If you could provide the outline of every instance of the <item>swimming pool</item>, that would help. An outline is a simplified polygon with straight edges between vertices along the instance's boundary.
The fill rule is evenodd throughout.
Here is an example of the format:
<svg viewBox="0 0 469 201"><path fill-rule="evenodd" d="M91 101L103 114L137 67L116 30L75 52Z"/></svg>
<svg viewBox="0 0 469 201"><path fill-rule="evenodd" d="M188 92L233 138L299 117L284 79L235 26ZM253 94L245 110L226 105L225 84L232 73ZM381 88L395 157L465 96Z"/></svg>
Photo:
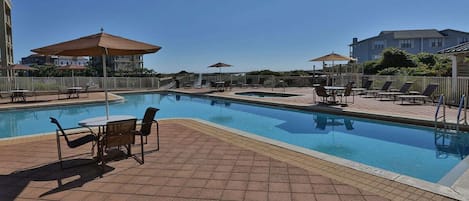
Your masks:
<svg viewBox="0 0 469 201"><path fill-rule="evenodd" d="M142 117L146 107L153 106L161 109L157 114L157 118L185 117L190 118L197 118L258 135L354 161L398 173L436 183L455 166L456 166L469 151L464 139L448 139L444 143L457 144L458 150L445 149L445 145L439 146L436 142L436 137L432 129L423 127L389 123L349 117L276 108L208 98L204 97L172 94L133 94L123 95L127 101L120 103L113 103L110 107L110 114L128 114ZM55 127L49 123L48 117L53 116L58 118L65 127L76 127L79 120L104 115L104 106L100 105L68 106L0 112L1 118L0 122L3 138L17 136L54 131Z"/></svg>

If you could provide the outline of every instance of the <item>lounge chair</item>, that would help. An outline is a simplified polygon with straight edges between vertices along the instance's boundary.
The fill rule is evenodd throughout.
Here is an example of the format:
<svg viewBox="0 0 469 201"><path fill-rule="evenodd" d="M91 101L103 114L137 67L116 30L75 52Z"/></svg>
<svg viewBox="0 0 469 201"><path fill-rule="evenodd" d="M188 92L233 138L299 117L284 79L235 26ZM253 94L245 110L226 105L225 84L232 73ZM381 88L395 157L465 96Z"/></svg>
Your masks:
<svg viewBox="0 0 469 201"><path fill-rule="evenodd" d="M325 86L318 86L316 87L315 88L315 89L317 96L322 97L323 101L321 102L326 103L327 103L327 98L331 97L331 95L329 95L324 87Z"/></svg>
<svg viewBox="0 0 469 201"><path fill-rule="evenodd" d="M379 92L378 95L381 99L381 101L383 97L392 97L392 100L396 100L396 98L397 96L407 94L409 90L413 83L414 82L407 82L403 84L399 90L400 91L383 92Z"/></svg>
<svg viewBox="0 0 469 201"><path fill-rule="evenodd" d="M60 166L63 170L63 164L61 146L60 139L59 139L61 136L64 137L68 147L73 149L86 144L88 143L92 143L92 154L90 155L93 155L94 145L98 142L98 138L95 134L90 133L84 136L71 140L69 138L70 134L71 135L83 134L83 132L78 132L66 134L65 131L77 128L73 128L63 129L58 120L52 117L50 117L51 123L56 124L57 127L56 132L57 147L58 151L58 156L60 164Z"/></svg>
<svg viewBox="0 0 469 201"><path fill-rule="evenodd" d="M143 142L143 137L145 137L145 141L144 144L148 144L148 135L152 134L151 133L151 129L154 122L156 125L157 149L156 147L155 151L159 151L159 127L158 122L154 118L156 114L156 112L160 110L152 107L148 107L145 112L143 120L142 119L140 130L135 133L135 135L139 135L141 139L141 142ZM144 154L143 145L141 146L142 158L142 163L144 163Z"/></svg>
<svg viewBox="0 0 469 201"><path fill-rule="evenodd" d="M401 99L401 104L403 104L403 102L405 99L412 100L411 102L416 103L417 98L418 99L422 100L423 104L425 104L427 98L430 98L432 102L434 101L434 97L432 95L434 91L438 88L438 84L429 84L427 86L422 94L401 95L398 96L399 99Z"/></svg>
<svg viewBox="0 0 469 201"><path fill-rule="evenodd" d="M107 123L103 138L100 146L101 150L100 153L103 154L105 150L113 147L117 147L124 146L127 150L127 157L131 156L131 145L135 143L136 125L136 119L127 119L129 120L112 121ZM143 141L141 141L141 149L143 150ZM102 160L102 165L105 165L105 160ZM102 154L99 158L103 158ZM143 152L142 153L141 152L143 158Z"/></svg>
<svg viewBox="0 0 469 201"><path fill-rule="evenodd" d="M378 93L383 92L384 92L388 91L392 83L392 81L386 81L381 88L382 89L378 89L366 90L364 91L365 95L371 94L371 97L376 97Z"/></svg>
<svg viewBox="0 0 469 201"><path fill-rule="evenodd" d="M366 94L365 92L366 90L370 90L371 86L372 86L373 80L366 80L366 82L364 82L361 88L353 88L352 91L357 92L359 92L358 95L362 95Z"/></svg>

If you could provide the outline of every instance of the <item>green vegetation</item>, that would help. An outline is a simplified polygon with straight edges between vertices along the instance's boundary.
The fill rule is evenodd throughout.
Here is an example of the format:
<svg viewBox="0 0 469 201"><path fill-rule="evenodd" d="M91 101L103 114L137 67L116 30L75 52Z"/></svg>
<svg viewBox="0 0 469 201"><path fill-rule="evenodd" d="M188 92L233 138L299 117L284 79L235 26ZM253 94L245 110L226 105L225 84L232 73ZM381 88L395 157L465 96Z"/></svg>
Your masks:
<svg viewBox="0 0 469 201"><path fill-rule="evenodd" d="M442 55L438 55L427 53L421 53L414 55L408 53L402 50L395 48L388 48L383 51L381 59L370 61L364 63L364 70L365 74L392 75L399 75L422 76L451 76L451 60L446 56Z"/></svg>

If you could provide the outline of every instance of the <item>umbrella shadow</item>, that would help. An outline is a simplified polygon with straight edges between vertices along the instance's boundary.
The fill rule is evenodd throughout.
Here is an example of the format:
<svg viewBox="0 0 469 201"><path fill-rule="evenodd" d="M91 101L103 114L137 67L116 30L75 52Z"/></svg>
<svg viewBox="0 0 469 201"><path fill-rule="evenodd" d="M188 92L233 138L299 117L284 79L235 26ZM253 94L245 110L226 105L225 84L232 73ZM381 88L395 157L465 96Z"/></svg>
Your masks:
<svg viewBox="0 0 469 201"><path fill-rule="evenodd" d="M0 181L6 182L6 184L13 183L16 185L9 185L6 196L0 193L0 197L4 197L7 201L9 198L12 200L16 199L19 194L27 187L30 182L35 181L57 181L57 187L54 188L40 195L40 197L80 187L89 182L99 177L102 177L103 174L114 170L114 168L106 165L104 167L95 163L90 163L93 159L74 159L63 162L66 167L79 164L89 164L87 165L82 165L71 168L60 170L60 163L58 162L30 168L13 172L8 175L0 175ZM79 178L72 180L69 179L77 176Z"/></svg>

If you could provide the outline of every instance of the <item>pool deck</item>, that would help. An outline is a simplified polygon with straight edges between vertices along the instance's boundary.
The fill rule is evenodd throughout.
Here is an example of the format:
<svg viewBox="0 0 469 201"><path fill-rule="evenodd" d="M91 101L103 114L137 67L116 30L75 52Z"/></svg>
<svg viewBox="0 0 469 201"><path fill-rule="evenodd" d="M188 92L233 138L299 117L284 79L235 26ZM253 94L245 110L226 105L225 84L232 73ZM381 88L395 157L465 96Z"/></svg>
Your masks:
<svg viewBox="0 0 469 201"><path fill-rule="evenodd" d="M96 166L90 165L58 172L54 134L0 142L0 189L9 189L0 193L0 198L24 200L156 200L204 200L389 200L441 200L464 199L462 195L449 192L445 196L361 171L316 157L244 135L232 130L205 122L187 119L161 120L161 151L146 153L146 164L140 165L132 158L109 162L108 171L100 178ZM340 111L348 111L356 113L367 113L371 115L384 115L429 121L433 121L435 105L404 105L395 104L390 101L380 101L368 98L355 97L355 103L346 107L334 106L318 106L313 102L312 88L287 88L286 93L304 94L301 96L277 98L263 98L241 97L233 93L237 91L263 91L272 92L272 88L249 88L208 94L215 96L248 100L252 102L262 101L275 104L305 107L324 107ZM102 102L104 95L100 93L90 93L88 98L56 100L51 96L37 97L38 102L0 104L0 109L61 104L79 104L87 102ZM191 93L207 93L209 89L182 89L178 92ZM456 109L447 107L447 116L449 120L457 113ZM147 151L155 145L151 143L145 146ZM77 150L67 150L65 154L77 153ZM119 100L119 96L112 96L111 100ZM79 148L78 152L85 151L89 148ZM467 189L468 185L463 183L459 185ZM273 89L277 92L283 92L283 89ZM154 142L155 138L150 138L150 142Z"/></svg>

